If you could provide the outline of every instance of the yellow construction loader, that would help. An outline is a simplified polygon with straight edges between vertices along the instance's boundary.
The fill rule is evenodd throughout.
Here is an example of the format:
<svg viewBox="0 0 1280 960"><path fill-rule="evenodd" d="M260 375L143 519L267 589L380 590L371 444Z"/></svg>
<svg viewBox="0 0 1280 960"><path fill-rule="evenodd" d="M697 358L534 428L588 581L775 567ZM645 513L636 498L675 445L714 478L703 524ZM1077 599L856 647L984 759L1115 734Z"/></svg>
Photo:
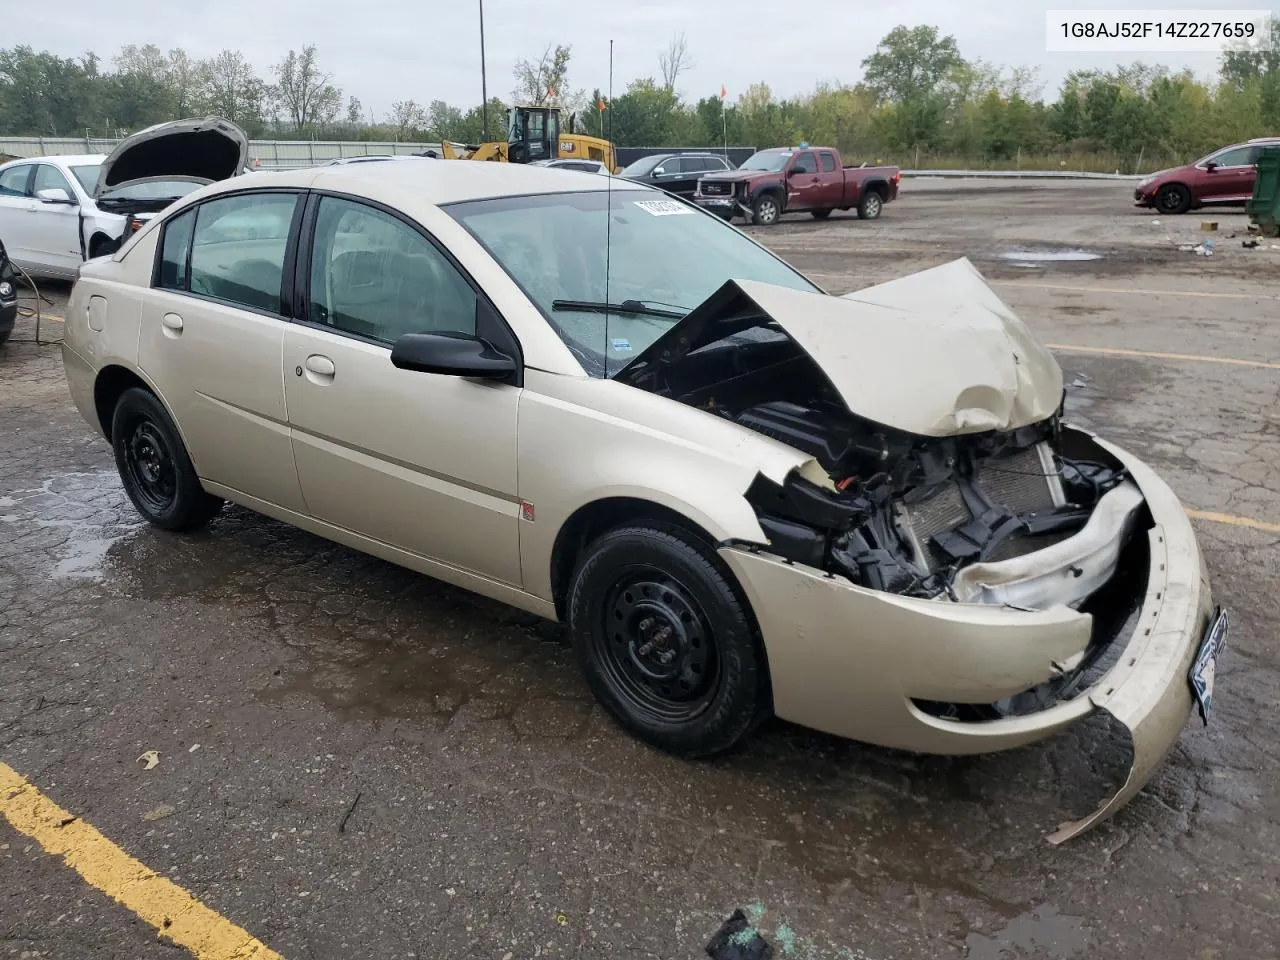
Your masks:
<svg viewBox="0 0 1280 960"><path fill-rule="evenodd" d="M619 170L613 144L605 139L574 132L574 118L570 117L570 132L561 134L559 108L543 106L514 106L508 112L507 140L468 145L445 142L441 144L442 158L521 163L558 159L583 159L601 162L614 174Z"/></svg>

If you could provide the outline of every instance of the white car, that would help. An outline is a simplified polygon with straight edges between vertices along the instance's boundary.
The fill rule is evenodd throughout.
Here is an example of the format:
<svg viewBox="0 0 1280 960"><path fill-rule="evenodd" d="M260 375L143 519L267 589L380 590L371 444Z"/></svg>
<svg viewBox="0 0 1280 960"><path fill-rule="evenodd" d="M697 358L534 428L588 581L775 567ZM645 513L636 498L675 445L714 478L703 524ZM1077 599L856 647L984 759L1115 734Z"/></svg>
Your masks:
<svg viewBox="0 0 1280 960"><path fill-rule="evenodd" d="M247 168L248 140L241 129L228 121L212 118L183 120L152 126L123 140L110 154L56 156L21 159L0 166L0 236L13 262L33 276L73 279L82 262L112 253L146 221L178 199L201 186L244 172Z"/></svg>
<svg viewBox="0 0 1280 960"><path fill-rule="evenodd" d="M424 155L367 155L363 156L333 158L325 162L324 166L336 166L371 162L390 161L400 161L422 159Z"/></svg>
<svg viewBox="0 0 1280 960"><path fill-rule="evenodd" d="M550 167L604 175L611 175L605 164L599 161L580 159L561 159L533 161L530 166Z"/></svg>

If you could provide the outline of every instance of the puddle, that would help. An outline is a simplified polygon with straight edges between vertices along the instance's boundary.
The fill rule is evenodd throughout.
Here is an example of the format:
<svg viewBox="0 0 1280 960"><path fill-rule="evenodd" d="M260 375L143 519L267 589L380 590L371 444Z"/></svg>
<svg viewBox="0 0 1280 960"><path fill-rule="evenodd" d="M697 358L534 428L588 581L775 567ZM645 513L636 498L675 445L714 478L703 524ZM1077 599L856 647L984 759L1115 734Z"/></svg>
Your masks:
<svg viewBox="0 0 1280 960"><path fill-rule="evenodd" d="M967 960L1014 960L1029 953L1051 957L1055 960L1073 960L1086 956L1090 939L1082 918L1061 914L1056 907L1047 904L1014 918L1003 930L989 936L977 931L970 932L965 943Z"/></svg>
<svg viewBox="0 0 1280 960"><path fill-rule="evenodd" d="M47 559L49 576L55 579L102 579L109 549L146 525L128 503L115 470L88 473L66 473L47 479L37 487L9 492L0 498L0 524L16 528L7 535L16 542L21 537L24 555L34 564Z"/></svg>
<svg viewBox="0 0 1280 960"><path fill-rule="evenodd" d="M1005 252L999 255L1000 259L1012 262L1018 265L1034 265L1043 263L1076 262L1092 261L1102 259L1102 254L1076 249L1074 250L1059 250L1037 251L1018 250Z"/></svg>

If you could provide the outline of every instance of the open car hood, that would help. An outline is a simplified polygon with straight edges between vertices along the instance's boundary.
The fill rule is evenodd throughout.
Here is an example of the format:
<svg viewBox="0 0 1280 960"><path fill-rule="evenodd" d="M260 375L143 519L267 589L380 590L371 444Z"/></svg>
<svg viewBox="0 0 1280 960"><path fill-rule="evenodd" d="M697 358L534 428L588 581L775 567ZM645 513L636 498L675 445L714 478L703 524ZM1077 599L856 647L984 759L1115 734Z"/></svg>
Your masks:
<svg viewBox="0 0 1280 960"><path fill-rule="evenodd" d="M615 379L641 387L662 365L674 363L690 352L741 331L760 326L762 314L801 347L826 377L852 413L883 426L922 436L937 437L996 430L1005 431L1040 422L1056 413L1062 400L1063 378L1057 362L992 290L967 258L839 297L796 290L754 281L729 281L616 374Z"/></svg>
<svg viewBox="0 0 1280 960"><path fill-rule="evenodd" d="M242 129L225 119L210 117L185 119L155 125L138 132L119 143L102 164L94 195L97 199L127 184L144 180L185 180L205 184L229 178L242 172L248 164L248 138Z"/></svg>

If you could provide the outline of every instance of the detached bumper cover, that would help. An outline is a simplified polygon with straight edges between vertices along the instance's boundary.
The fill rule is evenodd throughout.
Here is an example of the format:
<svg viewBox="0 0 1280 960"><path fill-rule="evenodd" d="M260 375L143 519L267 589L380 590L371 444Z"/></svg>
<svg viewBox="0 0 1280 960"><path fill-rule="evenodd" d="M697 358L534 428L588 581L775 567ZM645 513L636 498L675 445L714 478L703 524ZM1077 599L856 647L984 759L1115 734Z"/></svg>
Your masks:
<svg viewBox="0 0 1280 960"><path fill-rule="evenodd" d="M1152 514L1149 585L1133 632L1115 664L1094 686L1041 712L966 724L931 716L916 708L913 699L988 704L1051 679L1088 646L1092 617L1061 605L1038 611L1020 611L992 604L918 600L864 589L809 568L726 546L720 553L740 581L760 622L773 683L775 713L781 718L848 738L922 753L969 754L1003 750L1038 741L1079 722L1096 710L1105 710L1129 730L1133 744L1133 763L1124 786L1085 819L1062 824L1049 840L1057 844L1108 818L1140 790L1176 742L1194 703L1187 675L1213 608L1209 584L1190 522L1173 492L1142 462L1095 438L1094 442L1123 461Z"/></svg>

